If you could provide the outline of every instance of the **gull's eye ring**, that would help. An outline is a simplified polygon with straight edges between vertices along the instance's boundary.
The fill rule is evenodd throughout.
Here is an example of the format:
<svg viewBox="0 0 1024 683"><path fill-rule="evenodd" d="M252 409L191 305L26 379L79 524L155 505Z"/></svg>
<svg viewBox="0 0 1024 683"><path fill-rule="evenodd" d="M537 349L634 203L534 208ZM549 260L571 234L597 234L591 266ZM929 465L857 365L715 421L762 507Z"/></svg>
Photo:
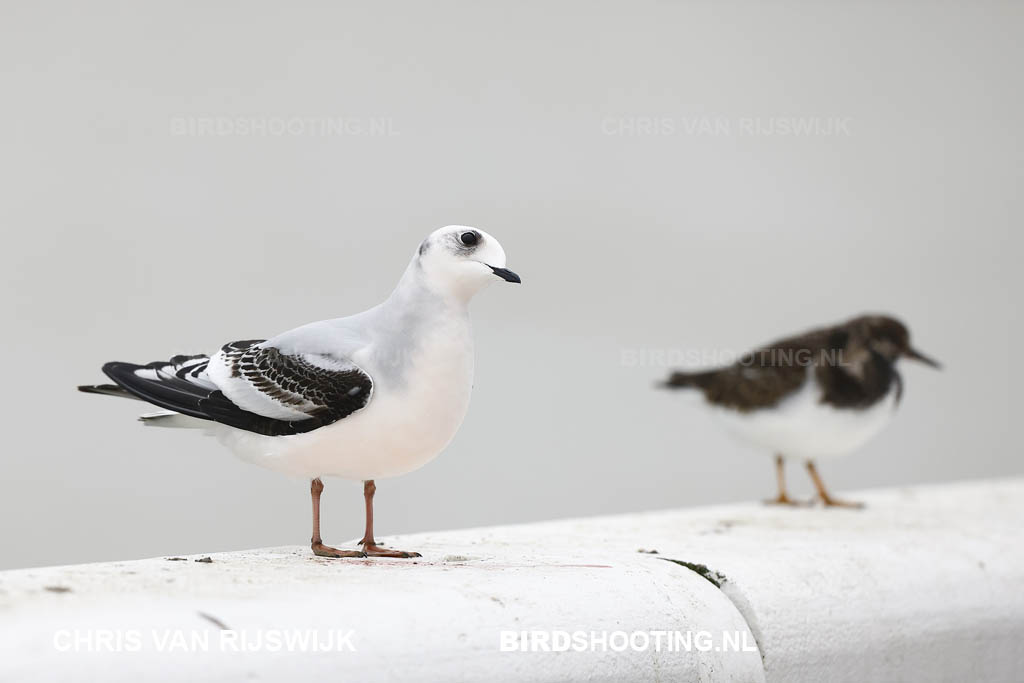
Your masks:
<svg viewBox="0 0 1024 683"><path fill-rule="evenodd" d="M472 231L468 231L461 234L460 239L463 244L467 246L475 246L479 242L480 236L478 233Z"/></svg>

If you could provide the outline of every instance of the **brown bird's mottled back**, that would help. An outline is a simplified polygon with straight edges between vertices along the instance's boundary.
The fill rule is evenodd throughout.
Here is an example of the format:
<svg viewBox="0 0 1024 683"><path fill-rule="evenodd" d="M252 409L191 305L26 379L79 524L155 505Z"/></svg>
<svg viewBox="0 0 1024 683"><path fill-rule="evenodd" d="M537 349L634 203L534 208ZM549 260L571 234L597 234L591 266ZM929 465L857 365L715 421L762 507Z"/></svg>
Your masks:
<svg viewBox="0 0 1024 683"><path fill-rule="evenodd" d="M881 315L864 315L838 325L814 330L769 344L746 354L731 366L703 372L674 372L663 385L668 388L698 388L710 403L744 412L772 407L801 387L812 373L822 390L822 402L838 407L866 408L886 396L895 381L899 393L903 386L894 362L902 355L935 364L909 346L909 331L899 320Z"/></svg>

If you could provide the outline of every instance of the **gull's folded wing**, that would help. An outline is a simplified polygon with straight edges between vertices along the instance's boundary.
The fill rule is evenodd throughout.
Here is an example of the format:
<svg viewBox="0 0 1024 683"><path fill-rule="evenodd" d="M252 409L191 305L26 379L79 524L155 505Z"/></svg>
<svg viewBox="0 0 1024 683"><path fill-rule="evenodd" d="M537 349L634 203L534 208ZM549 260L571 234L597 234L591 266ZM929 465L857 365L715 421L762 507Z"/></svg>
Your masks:
<svg viewBox="0 0 1024 683"><path fill-rule="evenodd" d="M104 364L103 370L117 385L130 394L165 409L269 436L282 436L307 432L337 421L365 406L370 401L373 385L371 378L352 362L322 354L287 354L261 340L251 340L227 344L211 358L204 356L177 356L168 361L144 365L116 362Z"/></svg>

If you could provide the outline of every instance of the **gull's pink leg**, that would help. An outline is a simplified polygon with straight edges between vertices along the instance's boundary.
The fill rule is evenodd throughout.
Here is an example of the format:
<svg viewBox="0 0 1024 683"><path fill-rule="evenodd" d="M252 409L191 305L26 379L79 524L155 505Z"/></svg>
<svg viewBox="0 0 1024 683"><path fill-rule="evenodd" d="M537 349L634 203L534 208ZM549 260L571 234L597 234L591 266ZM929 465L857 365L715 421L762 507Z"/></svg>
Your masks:
<svg viewBox="0 0 1024 683"><path fill-rule="evenodd" d="M373 500L376 489L374 480L365 480L364 485L364 495L366 510L366 526L364 536L360 542L366 555L376 557L407 558L420 557L420 553L386 549L376 544L373 531Z"/></svg>
<svg viewBox="0 0 1024 683"><path fill-rule="evenodd" d="M316 556L336 558L366 557L366 552L350 550L340 550L323 544L320 531L320 500L324 485L318 477L311 481L311 489L313 520L313 534L311 540L311 549Z"/></svg>

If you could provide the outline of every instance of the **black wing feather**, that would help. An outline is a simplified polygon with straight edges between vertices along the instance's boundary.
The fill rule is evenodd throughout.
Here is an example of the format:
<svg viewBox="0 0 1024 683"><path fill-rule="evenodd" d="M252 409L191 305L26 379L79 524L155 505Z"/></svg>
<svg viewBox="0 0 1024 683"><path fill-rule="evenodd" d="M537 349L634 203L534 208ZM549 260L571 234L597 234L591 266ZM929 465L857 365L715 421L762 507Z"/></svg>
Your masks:
<svg viewBox="0 0 1024 683"><path fill-rule="evenodd" d="M114 361L103 365L103 371L117 386L102 385L103 391L96 391L97 387L79 387L85 392L136 397L165 409L268 436L282 436L308 432L341 419L365 406L371 395L372 379L355 366L340 370L324 369L297 356L289 356L272 347L260 347L261 339L230 343L224 347L233 371L250 382L256 389L285 404L313 406L306 411L310 418L290 420L267 417L239 407L219 390L193 380L206 368L208 360L205 356L176 356L169 361L159 361L143 365ZM137 374L139 370L150 370L156 377ZM170 364L175 371L166 371Z"/></svg>

